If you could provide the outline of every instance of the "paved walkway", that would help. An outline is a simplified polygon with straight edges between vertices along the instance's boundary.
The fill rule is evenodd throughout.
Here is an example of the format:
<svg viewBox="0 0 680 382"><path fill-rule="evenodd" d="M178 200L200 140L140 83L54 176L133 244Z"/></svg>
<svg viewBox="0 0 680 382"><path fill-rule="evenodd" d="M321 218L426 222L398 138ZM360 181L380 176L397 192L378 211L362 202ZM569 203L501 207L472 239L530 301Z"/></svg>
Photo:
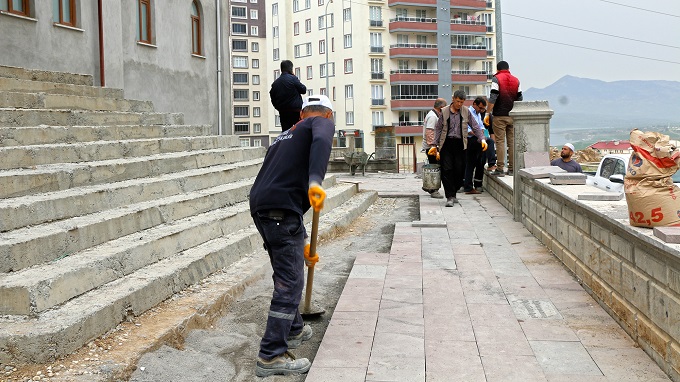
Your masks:
<svg viewBox="0 0 680 382"><path fill-rule="evenodd" d="M432 199L420 190L420 180L411 175L387 174L370 175L339 179L362 182L360 188L377 190L382 195L406 194L420 195L421 223L406 222L397 224L390 253L359 253L307 378L305 382L404 381L571 381L669 381L660 369L583 289L557 259L498 203L486 193L479 195L459 195L460 204L446 209L443 199Z"/></svg>

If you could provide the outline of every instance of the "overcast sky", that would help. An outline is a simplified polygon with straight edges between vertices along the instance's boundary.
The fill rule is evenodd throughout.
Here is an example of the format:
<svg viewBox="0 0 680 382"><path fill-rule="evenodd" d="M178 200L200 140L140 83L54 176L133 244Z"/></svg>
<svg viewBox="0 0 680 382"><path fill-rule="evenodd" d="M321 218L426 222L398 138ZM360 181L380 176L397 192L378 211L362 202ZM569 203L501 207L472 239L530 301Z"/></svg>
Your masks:
<svg viewBox="0 0 680 382"><path fill-rule="evenodd" d="M510 63L511 72L520 79L523 91L531 87L544 88L566 75L610 81L623 80L647 80L651 79L680 81L680 0L657 0L653 1L623 0L502 0L503 58ZM624 38L613 37L583 31L593 31ZM572 29L546 23L562 25L583 30ZM595 50L615 52L624 55L601 52ZM647 57L655 60L631 57L632 56ZM594 50L573 47L568 45L590 48Z"/></svg>

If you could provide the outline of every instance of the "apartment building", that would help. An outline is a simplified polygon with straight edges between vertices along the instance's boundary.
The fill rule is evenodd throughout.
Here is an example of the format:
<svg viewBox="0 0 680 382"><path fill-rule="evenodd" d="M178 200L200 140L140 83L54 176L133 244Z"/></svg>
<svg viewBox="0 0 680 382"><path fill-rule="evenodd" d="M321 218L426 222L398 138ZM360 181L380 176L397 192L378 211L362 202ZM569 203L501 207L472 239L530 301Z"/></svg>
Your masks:
<svg viewBox="0 0 680 382"><path fill-rule="evenodd" d="M233 133L239 137L242 146L268 146L270 141L269 126L269 116L274 110L271 106L268 95L269 83L267 53L268 55L267 42L268 31L267 24L267 8L264 0L230 0L228 4L230 15L228 28L224 30L229 34L227 40L230 47L230 67L232 103L230 106L232 111Z"/></svg>
<svg viewBox="0 0 680 382"><path fill-rule="evenodd" d="M267 19L269 50L267 60L269 84L277 77L280 60L291 59L295 66L295 73L308 88L308 93L327 94L334 103L338 146L345 145L345 135L353 135L357 146L370 154L376 151L376 128L393 127L397 138L396 143L415 143L419 148L424 117L438 96L450 100L454 89L464 89L470 98L489 95L491 77L495 71L495 40L493 3L482 0L368 0L360 2L344 0L270 0L271 20ZM280 131L274 110L268 105L271 113L269 123Z"/></svg>

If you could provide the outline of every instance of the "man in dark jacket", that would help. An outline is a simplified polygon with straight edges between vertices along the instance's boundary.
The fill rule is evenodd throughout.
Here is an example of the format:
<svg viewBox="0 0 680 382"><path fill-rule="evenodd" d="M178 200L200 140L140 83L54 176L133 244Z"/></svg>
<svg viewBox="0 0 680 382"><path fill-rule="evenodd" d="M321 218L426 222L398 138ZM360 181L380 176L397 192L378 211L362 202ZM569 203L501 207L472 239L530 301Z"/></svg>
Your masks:
<svg viewBox="0 0 680 382"><path fill-rule="evenodd" d="M288 350L298 347L302 341L310 339L312 335L311 327L304 324L298 308L301 300L304 283L304 260L315 261L316 254L305 255L305 240L306 234L302 216L311 206L317 211L322 209L326 194L321 185L327 169L335 130L332 105L328 97L320 95L307 97L302 105L301 120L291 128L281 133L268 148L263 164L253 184L250 194L250 213L267 249L273 270L274 290L256 364L256 375L262 377L279 374L298 374L307 372L312 364L307 358L296 359Z"/></svg>
<svg viewBox="0 0 680 382"><path fill-rule="evenodd" d="M508 158L508 175L512 175L514 167L514 131L513 118L509 116L509 112L513 109L514 102L523 100L522 93L519 80L510 73L509 68L509 64L505 61L500 61L497 65L497 72L492 79L492 85L487 110L487 116L493 115L493 130L495 135L495 139L497 156L497 170L490 172L491 175L504 176L503 169L505 162L506 149L505 142L507 136Z"/></svg>
<svg viewBox="0 0 680 382"><path fill-rule="evenodd" d="M307 89L293 73L293 63L289 60L283 60L280 65L281 74L272 84L270 92L270 98L273 106L279 112L282 131L287 130L300 120L300 112L302 108L302 100L301 95L306 93Z"/></svg>

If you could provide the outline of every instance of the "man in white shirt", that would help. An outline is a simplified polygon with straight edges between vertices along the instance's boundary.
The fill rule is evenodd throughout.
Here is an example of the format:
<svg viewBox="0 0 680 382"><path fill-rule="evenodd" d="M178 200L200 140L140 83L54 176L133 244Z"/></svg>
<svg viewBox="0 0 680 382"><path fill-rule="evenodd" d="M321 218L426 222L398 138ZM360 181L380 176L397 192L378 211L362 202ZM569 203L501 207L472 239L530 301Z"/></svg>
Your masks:
<svg viewBox="0 0 680 382"><path fill-rule="evenodd" d="M441 109L447 105L446 99L438 98L434 101L433 109L429 111L425 118L424 125L422 151L426 153L428 160L428 164L440 164L436 154L432 155L427 154L428 150L432 147L436 147L437 145L435 141L435 127L441 113ZM438 190L432 190L423 188L423 190L429 193L432 198L443 198L443 197Z"/></svg>

